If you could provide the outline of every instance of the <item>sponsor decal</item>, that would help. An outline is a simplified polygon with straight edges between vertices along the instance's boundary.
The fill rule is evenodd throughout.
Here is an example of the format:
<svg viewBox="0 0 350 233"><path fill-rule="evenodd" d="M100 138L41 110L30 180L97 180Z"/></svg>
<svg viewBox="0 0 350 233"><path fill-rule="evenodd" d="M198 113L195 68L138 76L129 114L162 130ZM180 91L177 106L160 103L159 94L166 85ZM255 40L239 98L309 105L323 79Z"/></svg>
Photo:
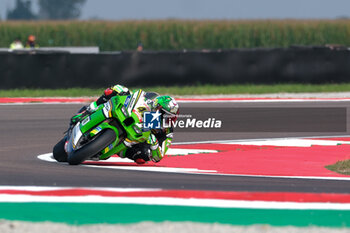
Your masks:
<svg viewBox="0 0 350 233"><path fill-rule="evenodd" d="M89 122L90 121L90 117L89 116L83 120L81 124L83 125L81 126L83 126Z"/></svg>
<svg viewBox="0 0 350 233"><path fill-rule="evenodd" d="M105 108L103 108L103 113L106 118L109 118L109 111Z"/></svg>
<svg viewBox="0 0 350 233"><path fill-rule="evenodd" d="M142 122L143 118L142 120L142 114L138 111L134 109L133 111L137 116L140 122Z"/></svg>
<svg viewBox="0 0 350 233"><path fill-rule="evenodd" d="M130 115L133 108L137 98L137 93L135 93L131 99L128 105L127 110L129 113Z"/></svg>
<svg viewBox="0 0 350 233"><path fill-rule="evenodd" d="M104 107L108 112L111 108L111 106L109 101L104 104Z"/></svg>
<svg viewBox="0 0 350 233"><path fill-rule="evenodd" d="M131 97L132 96L127 96L127 97L124 103L124 107L127 107L130 101Z"/></svg>
<svg viewBox="0 0 350 233"><path fill-rule="evenodd" d="M104 104L103 112L106 118L108 118L112 117L112 108L111 101L109 101Z"/></svg>
<svg viewBox="0 0 350 233"><path fill-rule="evenodd" d="M113 143L111 144L104 149L104 153L106 153L110 151L112 148L113 150Z"/></svg>
<svg viewBox="0 0 350 233"><path fill-rule="evenodd" d="M90 132L95 135L101 131L102 131L102 128L100 127L96 127L95 129Z"/></svg>

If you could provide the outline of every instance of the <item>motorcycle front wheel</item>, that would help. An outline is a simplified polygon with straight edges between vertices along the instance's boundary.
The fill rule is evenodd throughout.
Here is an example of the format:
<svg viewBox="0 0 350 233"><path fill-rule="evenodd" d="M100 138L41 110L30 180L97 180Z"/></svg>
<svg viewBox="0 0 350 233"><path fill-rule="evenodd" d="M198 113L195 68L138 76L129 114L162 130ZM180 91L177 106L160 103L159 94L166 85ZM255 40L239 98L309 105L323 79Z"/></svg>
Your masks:
<svg viewBox="0 0 350 233"><path fill-rule="evenodd" d="M81 148L75 151L68 155L68 163L71 165L76 165L80 164L86 160L87 159L92 157L100 152L109 145L116 139L116 135L114 131L110 129L106 129L96 136L93 140L89 142Z"/></svg>
<svg viewBox="0 0 350 233"><path fill-rule="evenodd" d="M54 159L58 161L59 162L67 162L67 158L68 156L65 150L64 151L64 147L66 140L65 136L63 139L62 139L54 146L53 151L53 155Z"/></svg>

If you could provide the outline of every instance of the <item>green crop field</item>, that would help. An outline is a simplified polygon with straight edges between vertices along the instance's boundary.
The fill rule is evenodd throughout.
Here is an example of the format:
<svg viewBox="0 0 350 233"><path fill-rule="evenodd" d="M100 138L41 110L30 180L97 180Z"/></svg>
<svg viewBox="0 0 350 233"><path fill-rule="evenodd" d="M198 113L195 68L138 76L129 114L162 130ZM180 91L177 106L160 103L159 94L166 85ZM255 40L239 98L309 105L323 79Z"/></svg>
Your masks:
<svg viewBox="0 0 350 233"><path fill-rule="evenodd" d="M17 21L0 22L0 47L7 47L17 36L24 42L29 34L37 35L37 40L40 46L99 46L102 51L125 50L134 50L139 41L143 42L145 50L171 50L194 49L222 49L268 47L287 47L293 45L320 45L333 44L350 45L350 20L279 20L245 21L241 20L235 21L196 21L166 20L162 21L57 21L33 21L29 22Z"/></svg>

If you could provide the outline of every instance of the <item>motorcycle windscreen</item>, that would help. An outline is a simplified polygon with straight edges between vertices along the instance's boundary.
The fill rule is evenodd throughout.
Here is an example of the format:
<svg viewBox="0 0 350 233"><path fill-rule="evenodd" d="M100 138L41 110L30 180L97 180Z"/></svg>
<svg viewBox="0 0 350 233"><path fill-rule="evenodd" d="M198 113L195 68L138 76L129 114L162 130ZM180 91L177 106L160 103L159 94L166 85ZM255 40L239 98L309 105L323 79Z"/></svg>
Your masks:
<svg viewBox="0 0 350 233"><path fill-rule="evenodd" d="M79 141L82 136L82 133L80 129L80 122L76 124L76 125L73 129L69 138L68 139L67 147L66 148L66 152L69 154L75 150L78 149L77 146L77 145Z"/></svg>

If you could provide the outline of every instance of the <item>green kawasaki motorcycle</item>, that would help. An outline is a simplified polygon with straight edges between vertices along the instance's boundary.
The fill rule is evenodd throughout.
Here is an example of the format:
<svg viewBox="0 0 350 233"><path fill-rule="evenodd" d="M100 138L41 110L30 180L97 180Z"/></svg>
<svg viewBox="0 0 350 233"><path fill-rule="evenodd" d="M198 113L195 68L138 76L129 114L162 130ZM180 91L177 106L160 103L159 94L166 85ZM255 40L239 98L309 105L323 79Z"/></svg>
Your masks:
<svg viewBox="0 0 350 233"><path fill-rule="evenodd" d="M57 143L53 149L53 155L56 160L60 162L67 162L71 165L77 165L89 159L96 160L103 160L128 148L124 143L125 140L134 143L141 143L146 141L152 132L149 130L147 131L143 130L143 112L151 110L145 102L145 91L139 90L133 94L128 96L117 96L113 97L107 102L98 106L97 109L87 115L74 125L69 128L62 140Z"/></svg>

